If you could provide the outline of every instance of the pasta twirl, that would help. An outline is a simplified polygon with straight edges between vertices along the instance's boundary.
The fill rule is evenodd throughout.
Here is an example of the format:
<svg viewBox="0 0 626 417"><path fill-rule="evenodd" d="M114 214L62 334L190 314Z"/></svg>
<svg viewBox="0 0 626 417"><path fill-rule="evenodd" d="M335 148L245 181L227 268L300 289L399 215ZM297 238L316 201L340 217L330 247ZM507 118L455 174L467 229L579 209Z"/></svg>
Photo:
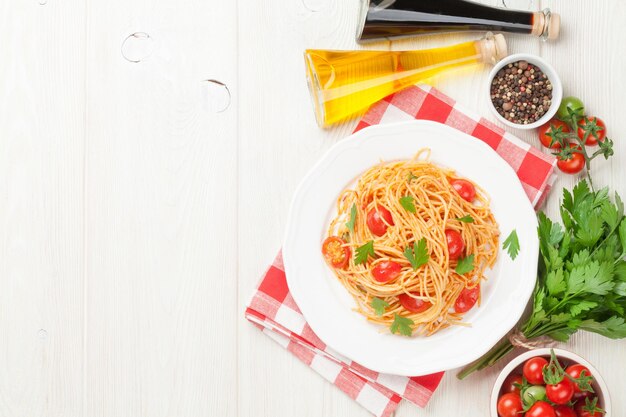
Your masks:
<svg viewBox="0 0 626 417"><path fill-rule="evenodd" d="M459 180L454 171L439 167L429 161L430 151L426 149L420 151L412 160L377 164L360 177L355 188L344 190L337 200L337 212L328 229L328 237L324 245L324 253L338 278L355 299L360 312L370 321L390 327L398 317L410 319L410 333L429 335L451 325L462 324L464 309L455 304L460 295L475 294L480 304L480 282L485 279L485 270L493 266L497 258L499 234L498 227L489 207L489 200L485 192L476 184L465 180L476 194L466 201L452 184ZM448 235L460 236L463 246L461 255L454 255ZM421 262L410 259L414 249L423 249ZM334 254L328 247L328 240L338 242ZM364 250L373 248L368 257ZM459 262L465 263L457 269Z"/></svg>

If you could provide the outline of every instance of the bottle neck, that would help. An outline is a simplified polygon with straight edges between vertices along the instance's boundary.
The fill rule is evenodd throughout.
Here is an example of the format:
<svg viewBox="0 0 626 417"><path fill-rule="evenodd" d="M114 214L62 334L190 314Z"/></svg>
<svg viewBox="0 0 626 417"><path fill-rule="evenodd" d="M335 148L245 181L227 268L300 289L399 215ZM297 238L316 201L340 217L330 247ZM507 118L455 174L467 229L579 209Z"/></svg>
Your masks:
<svg viewBox="0 0 626 417"><path fill-rule="evenodd" d="M547 8L541 11L533 13L532 28L531 34L540 37L544 40L553 40L559 37L558 36L560 31L560 15L555 13L551 13L550 9Z"/></svg>

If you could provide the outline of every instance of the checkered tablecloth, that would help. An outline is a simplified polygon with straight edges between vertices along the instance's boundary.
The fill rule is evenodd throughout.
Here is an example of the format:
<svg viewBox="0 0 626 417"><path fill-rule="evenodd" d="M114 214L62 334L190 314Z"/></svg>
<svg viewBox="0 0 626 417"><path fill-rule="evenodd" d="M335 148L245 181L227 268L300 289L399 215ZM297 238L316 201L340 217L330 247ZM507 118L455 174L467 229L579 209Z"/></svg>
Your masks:
<svg viewBox="0 0 626 417"><path fill-rule="evenodd" d="M368 369L333 351L318 338L306 322L289 292L280 252L261 280L252 297L245 312L246 317L266 334L375 415L381 417L390 416L401 400L405 399L421 407L425 406L439 384L444 373L422 376L408 377L378 373ZM432 120L448 125L483 141L493 148L515 170L528 197L535 207L539 207L548 193L554 177L555 158L534 148L490 122L466 110L452 99L432 87L421 85L409 88L386 98L373 106L360 121L355 131L377 124L419 119Z"/></svg>

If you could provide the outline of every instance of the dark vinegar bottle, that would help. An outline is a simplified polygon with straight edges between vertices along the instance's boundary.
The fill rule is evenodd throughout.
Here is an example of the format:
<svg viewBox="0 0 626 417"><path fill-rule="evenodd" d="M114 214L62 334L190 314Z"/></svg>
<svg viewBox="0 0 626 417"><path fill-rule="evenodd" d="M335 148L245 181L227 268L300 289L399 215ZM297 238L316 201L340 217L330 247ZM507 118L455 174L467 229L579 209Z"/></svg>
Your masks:
<svg viewBox="0 0 626 417"><path fill-rule="evenodd" d="M364 41L380 38L400 37L431 33L463 31L488 31L530 34L547 39L557 39L560 27L560 16L545 9L539 12L522 11L488 6L465 0L361 0L361 12L357 40Z"/></svg>

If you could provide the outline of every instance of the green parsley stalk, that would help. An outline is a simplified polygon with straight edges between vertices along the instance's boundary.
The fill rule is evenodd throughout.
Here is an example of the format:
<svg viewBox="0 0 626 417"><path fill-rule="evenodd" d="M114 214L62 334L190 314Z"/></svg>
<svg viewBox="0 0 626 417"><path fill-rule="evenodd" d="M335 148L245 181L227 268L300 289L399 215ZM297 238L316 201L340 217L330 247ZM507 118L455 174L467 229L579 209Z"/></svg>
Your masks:
<svg viewBox="0 0 626 417"><path fill-rule="evenodd" d="M563 342L578 330L594 332L613 339L626 338L626 221L623 202L616 193L612 202L607 187L597 191L592 190L585 179L576 185L571 193L564 188L560 210L562 225L551 220L543 213L539 214L540 259L537 282L533 294L532 311L529 317L518 324L518 329L528 341L544 336ZM505 338L481 358L461 371L458 376L461 380L474 372L493 365L515 348L509 338Z"/></svg>

